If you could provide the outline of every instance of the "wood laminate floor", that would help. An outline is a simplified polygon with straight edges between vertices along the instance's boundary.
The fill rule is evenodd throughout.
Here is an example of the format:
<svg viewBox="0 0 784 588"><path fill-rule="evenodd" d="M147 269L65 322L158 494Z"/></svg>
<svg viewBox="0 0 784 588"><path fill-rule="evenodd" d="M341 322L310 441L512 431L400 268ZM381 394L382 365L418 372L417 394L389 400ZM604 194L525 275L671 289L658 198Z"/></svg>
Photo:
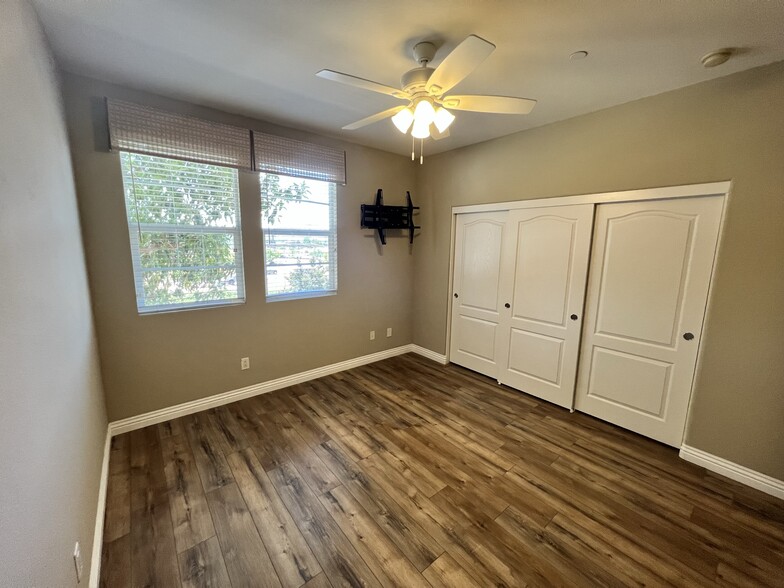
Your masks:
<svg viewBox="0 0 784 588"><path fill-rule="evenodd" d="M113 438L100 584L112 587L254 587L275 586L319 588L349 586L455 587L492 586L784 586L784 503L680 460L675 450L584 415L565 411L455 366L444 367L413 355L404 355Z"/></svg>

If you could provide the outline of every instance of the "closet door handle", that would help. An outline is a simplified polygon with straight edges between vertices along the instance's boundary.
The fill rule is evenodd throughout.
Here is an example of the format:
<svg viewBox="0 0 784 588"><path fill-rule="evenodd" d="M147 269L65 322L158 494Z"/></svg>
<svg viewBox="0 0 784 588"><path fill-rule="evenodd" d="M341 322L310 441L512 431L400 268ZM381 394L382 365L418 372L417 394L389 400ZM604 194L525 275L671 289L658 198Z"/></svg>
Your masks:
<svg viewBox="0 0 784 588"><path fill-rule="evenodd" d="M683 334L683 338L688 341L689 341L695 338L694 337L693 333L689 332L687 332Z"/></svg>
<svg viewBox="0 0 784 588"><path fill-rule="evenodd" d="M509 308L511 307L510 303L506 303L505 302L504 307L508 309Z"/></svg>
<svg viewBox="0 0 784 588"><path fill-rule="evenodd" d="M571 314L570 317L570 319L574 321L578 320L578 315L576 314Z"/></svg>
<svg viewBox="0 0 784 588"><path fill-rule="evenodd" d="M458 298L458 293L454 293L454 298Z"/></svg>

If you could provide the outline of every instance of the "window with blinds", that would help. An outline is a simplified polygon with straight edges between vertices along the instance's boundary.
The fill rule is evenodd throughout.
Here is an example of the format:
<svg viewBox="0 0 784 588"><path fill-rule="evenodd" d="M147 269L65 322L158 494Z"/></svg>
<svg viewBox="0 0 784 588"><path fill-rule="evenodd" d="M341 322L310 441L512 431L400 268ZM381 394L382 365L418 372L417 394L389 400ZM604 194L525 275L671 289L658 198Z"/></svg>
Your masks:
<svg viewBox="0 0 784 588"><path fill-rule="evenodd" d="M337 287L337 254L336 183L309 179L300 179L269 173L260 173L266 295L268 301L335 294Z"/></svg>
<svg viewBox="0 0 784 588"><path fill-rule="evenodd" d="M137 306L140 313L185 309L243 302L245 297L242 255L238 176L236 169L195 162L122 151L120 156L136 289Z"/></svg>

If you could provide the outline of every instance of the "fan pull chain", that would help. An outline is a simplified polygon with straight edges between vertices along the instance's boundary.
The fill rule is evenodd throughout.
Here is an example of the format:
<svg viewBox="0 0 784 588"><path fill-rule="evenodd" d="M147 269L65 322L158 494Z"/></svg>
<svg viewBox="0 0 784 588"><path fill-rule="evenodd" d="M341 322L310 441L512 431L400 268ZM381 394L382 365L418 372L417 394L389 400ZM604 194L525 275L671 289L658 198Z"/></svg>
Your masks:
<svg viewBox="0 0 784 588"><path fill-rule="evenodd" d="M424 139L421 139L420 142L420 165L424 164L423 163L423 151Z"/></svg>
<svg viewBox="0 0 784 588"><path fill-rule="evenodd" d="M412 134L412 147L411 160L414 161L415 159L415 139Z"/></svg>

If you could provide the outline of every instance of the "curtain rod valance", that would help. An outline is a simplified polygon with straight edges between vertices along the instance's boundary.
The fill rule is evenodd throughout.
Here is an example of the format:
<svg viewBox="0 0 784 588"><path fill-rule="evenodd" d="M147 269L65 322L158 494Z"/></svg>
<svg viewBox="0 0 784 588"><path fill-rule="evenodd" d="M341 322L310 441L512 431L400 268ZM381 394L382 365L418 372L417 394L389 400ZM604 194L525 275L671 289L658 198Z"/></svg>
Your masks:
<svg viewBox="0 0 784 588"><path fill-rule="evenodd" d="M243 169L346 184L345 151L250 130L239 127L159 110L154 108L125 101L107 98L107 108L111 149L161 156Z"/></svg>

